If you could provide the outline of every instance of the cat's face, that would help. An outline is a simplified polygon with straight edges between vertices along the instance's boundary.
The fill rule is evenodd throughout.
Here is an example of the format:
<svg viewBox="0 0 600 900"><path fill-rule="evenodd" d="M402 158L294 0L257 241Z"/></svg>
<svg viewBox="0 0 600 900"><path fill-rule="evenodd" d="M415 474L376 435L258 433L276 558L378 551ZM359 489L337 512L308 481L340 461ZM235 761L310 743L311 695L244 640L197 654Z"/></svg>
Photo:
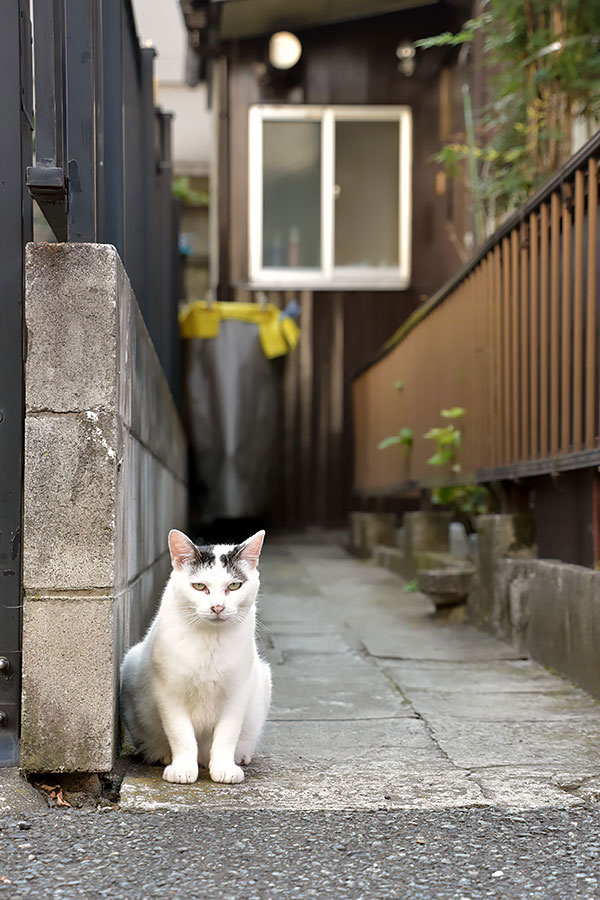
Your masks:
<svg viewBox="0 0 600 900"><path fill-rule="evenodd" d="M181 608L191 627L204 625L220 627L227 622L231 624L242 621L255 602L259 581L257 565L264 538L265 531L260 531L241 544L231 545L197 546L182 532L174 530L169 533L169 546L173 566L172 579Z"/></svg>

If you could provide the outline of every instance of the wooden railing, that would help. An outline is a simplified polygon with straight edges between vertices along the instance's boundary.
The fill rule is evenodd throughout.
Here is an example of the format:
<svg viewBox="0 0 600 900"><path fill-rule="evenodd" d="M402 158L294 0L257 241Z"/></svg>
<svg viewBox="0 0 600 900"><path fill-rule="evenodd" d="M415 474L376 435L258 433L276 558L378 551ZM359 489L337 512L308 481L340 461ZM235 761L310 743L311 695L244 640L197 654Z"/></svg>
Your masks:
<svg viewBox="0 0 600 900"><path fill-rule="evenodd" d="M364 496L398 492L415 485L424 486L469 479L481 482L590 466L600 464L599 252L598 165L600 157L600 132L569 163L483 246L463 270L412 316L386 344L376 360L354 379L355 454L355 490ZM434 468L426 462L436 447L423 436L432 426L444 424L439 411L456 405L466 408L466 414L457 424L463 433L459 457L462 473ZM378 442L404 427L413 429L413 446L378 450Z"/></svg>

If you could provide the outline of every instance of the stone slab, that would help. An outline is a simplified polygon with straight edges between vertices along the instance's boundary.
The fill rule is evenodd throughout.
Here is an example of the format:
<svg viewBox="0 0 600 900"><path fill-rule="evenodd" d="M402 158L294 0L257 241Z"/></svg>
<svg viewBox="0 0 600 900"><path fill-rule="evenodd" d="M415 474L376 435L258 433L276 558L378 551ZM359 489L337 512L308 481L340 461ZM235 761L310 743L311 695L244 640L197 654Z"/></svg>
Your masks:
<svg viewBox="0 0 600 900"><path fill-rule="evenodd" d="M373 623L367 623L361 634L364 643L369 653L376 657L423 660L431 659L451 661L517 659L523 655L509 645L489 635L483 634L468 626L424 621L411 623L406 629L398 625L395 629L389 628L383 631Z"/></svg>
<svg viewBox="0 0 600 900"><path fill-rule="evenodd" d="M463 692L447 691L441 685L435 690L404 689L415 711L433 725L440 718L450 717L478 722L563 722L569 718L585 716L587 722L597 722L600 726L600 708L585 692L569 690L554 693L546 692L481 692L471 689Z"/></svg>
<svg viewBox="0 0 600 900"><path fill-rule="evenodd" d="M404 775L401 769L391 769L375 761L368 770L353 767L341 768L337 765L315 771L285 773L262 772L258 766L249 767L246 780L239 785L219 785L212 782L205 771L201 772L199 781L192 785L171 785L161 779L162 768L136 766L127 773L122 786L120 805L122 810L135 813L161 809L175 811L190 808L244 810L248 809L287 810L418 809L483 806L489 805L477 784L460 772L443 775L433 773Z"/></svg>
<svg viewBox="0 0 600 900"><path fill-rule="evenodd" d="M587 716L574 716L557 721L543 722L476 722L447 716L431 722L431 732L440 747L457 766L462 768L479 769L495 766L513 767L518 766L535 766L550 772L568 771L600 771L600 757L597 750L600 745L600 722L596 719L590 721Z"/></svg>
<svg viewBox="0 0 600 900"><path fill-rule="evenodd" d="M480 787L483 795L494 806L508 807L514 809L523 810L550 807L557 809L566 809L584 805L587 801L584 788L582 792L562 787L554 775L501 772L478 772L471 775L471 780Z"/></svg>
<svg viewBox="0 0 600 900"><path fill-rule="evenodd" d="M454 662L441 660L429 661L387 661L381 664L386 672L394 681L401 690L417 689L435 691L441 688L445 693L454 692L463 694L475 688L479 693L500 691L504 693L524 692L528 694L550 692L552 695L573 692L573 686L530 660L489 660L477 662L465 661Z"/></svg>
<svg viewBox="0 0 600 900"><path fill-rule="evenodd" d="M275 720L320 719L370 719L402 716L415 717L409 702L390 683L387 677L362 656L356 653L349 653L345 656L336 655L313 655L308 659L303 655L286 655L284 665L276 672L271 718Z"/></svg>

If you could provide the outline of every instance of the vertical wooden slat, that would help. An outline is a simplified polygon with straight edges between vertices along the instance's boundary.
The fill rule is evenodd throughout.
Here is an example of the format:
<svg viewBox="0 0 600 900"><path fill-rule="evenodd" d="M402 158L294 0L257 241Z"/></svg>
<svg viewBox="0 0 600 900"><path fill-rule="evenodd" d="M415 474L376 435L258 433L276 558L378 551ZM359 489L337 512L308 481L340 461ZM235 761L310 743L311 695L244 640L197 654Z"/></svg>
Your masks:
<svg viewBox="0 0 600 900"><path fill-rule="evenodd" d="M484 456L483 467L488 468L494 464L497 425L496 421L493 376L496 363L495 326L495 285L494 281L495 265L495 252L491 252L487 258L485 291L486 291L485 303L486 325L486 331L484 347L484 361L486 377L486 390L484 396L487 410L486 433L488 437Z"/></svg>
<svg viewBox="0 0 600 900"><path fill-rule="evenodd" d="M571 238L572 216L567 203L563 201L562 210L562 281L561 304L561 433L560 449L562 453L569 452L571 444L571 420L572 416L571 395L572 336L571 317Z"/></svg>
<svg viewBox="0 0 600 900"><path fill-rule="evenodd" d="M588 210L587 275L586 332L586 448L593 448L596 444L596 411L598 404L598 396L596 376L596 303L597 229L598 187L598 167L595 159L590 159L588 169Z"/></svg>
<svg viewBox="0 0 600 900"><path fill-rule="evenodd" d="M526 233L527 229L524 223L519 236L520 244L520 341L520 405L521 409L520 434L520 458L524 460L529 458L529 425L531 412L529 401L529 311L531 300L529 289L529 244L530 236Z"/></svg>
<svg viewBox="0 0 600 900"><path fill-rule="evenodd" d="M549 244L549 209L547 203L542 203L540 213L540 369L540 455L545 458L549 453L548 440L549 434L548 411L549 383L549 333L548 329L549 315L549 272L548 268L549 260L548 254Z"/></svg>
<svg viewBox="0 0 600 900"><path fill-rule="evenodd" d="M500 244L494 251L495 314L495 366L492 377L495 400L496 430L496 438L494 454L494 464L498 465L503 459L504 408L503 403L503 374L505 359L503 353L502 314L502 256Z"/></svg>
<svg viewBox="0 0 600 900"><path fill-rule="evenodd" d="M575 228L574 261L573 322L573 449L578 450L582 448L584 439L582 429L583 405L583 278L584 271L583 242L585 192L584 175L583 171L577 171L575 178Z"/></svg>
<svg viewBox="0 0 600 900"><path fill-rule="evenodd" d="M559 307L560 285L560 200L557 193L553 193L551 199L551 249L550 253L551 275L550 343L550 449L553 456L558 453L559 445L559 406L560 402L559 387L559 369L560 365L559 354Z"/></svg>
<svg viewBox="0 0 600 900"><path fill-rule="evenodd" d="M510 302L511 308L511 389L510 402L512 413L511 442L511 462L516 462L520 455L520 419L519 415L520 407L519 376L519 341L518 337L519 331L519 236L518 231L515 227L510 236L511 252L511 285L510 290L511 298Z"/></svg>
<svg viewBox="0 0 600 900"><path fill-rule="evenodd" d="M538 266L539 254L539 230L537 213L532 213L529 222L530 286L529 300L530 318L530 392L529 396L530 420L530 434L529 438L530 458L535 459L539 457L538 431L539 415L539 380L538 376L539 354L539 335L538 330L539 308L539 298L538 294L539 282L539 270Z"/></svg>
<svg viewBox="0 0 600 900"><path fill-rule="evenodd" d="M503 426L504 430L503 443L503 461L505 465L511 461L511 451L512 447L511 434L511 382L512 368L511 353L512 355L510 304L511 298L510 275L510 240L506 237L502 243L503 311L503 346L502 350L503 364Z"/></svg>

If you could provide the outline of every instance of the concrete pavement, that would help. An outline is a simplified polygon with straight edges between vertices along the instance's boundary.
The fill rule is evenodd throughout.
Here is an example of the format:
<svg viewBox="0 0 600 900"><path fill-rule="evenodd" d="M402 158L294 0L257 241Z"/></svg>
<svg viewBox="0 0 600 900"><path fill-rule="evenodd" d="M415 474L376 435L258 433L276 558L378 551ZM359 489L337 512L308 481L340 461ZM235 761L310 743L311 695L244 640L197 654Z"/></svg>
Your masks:
<svg viewBox="0 0 600 900"><path fill-rule="evenodd" d="M121 788L121 809L136 812L165 809L314 811L415 809L430 810L466 807L499 807L514 810L578 807L600 798L600 706L588 695L528 660L520 659L513 648L466 625L433 618L433 606L421 594L404 592L402 580L388 571L348 556L332 537L324 534L290 541L268 540L261 566L262 588L260 603L261 640L274 672L274 701L261 750L241 786L216 785L203 773L195 786L170 785L161 780L161 769L132 764Z"/></svg>

